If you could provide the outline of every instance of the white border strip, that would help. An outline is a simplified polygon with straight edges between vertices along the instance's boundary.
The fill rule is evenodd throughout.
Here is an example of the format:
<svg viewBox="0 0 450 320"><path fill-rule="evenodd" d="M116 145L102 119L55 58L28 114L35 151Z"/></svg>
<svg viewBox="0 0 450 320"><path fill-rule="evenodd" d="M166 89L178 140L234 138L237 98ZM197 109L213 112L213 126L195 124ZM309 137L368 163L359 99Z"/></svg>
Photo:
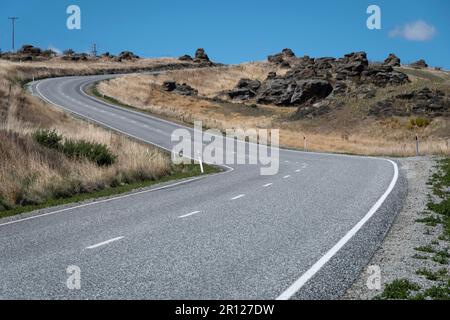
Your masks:
<svg viewBox="0 0 450 320"><path fill-rule="evenodd" d="M399 174L398 165L391 160L385 159L385 160L390 162L394 168L394 176L387 190L364 217L334 246L297 280L275 300L288 300L294 296L318 271L320 271L323 266L335 256L338 251L344 247L347 242L351 239L378 210L393 190L398 180Z"/></svg>
<svg viewBox="0 0 450 320"><path fill-rule="evenodd" d="M97 248L111 243L117 241L121 240L125 237L122 236L121 237L117 237L100 243L86 247L88 250Z"/></svg>

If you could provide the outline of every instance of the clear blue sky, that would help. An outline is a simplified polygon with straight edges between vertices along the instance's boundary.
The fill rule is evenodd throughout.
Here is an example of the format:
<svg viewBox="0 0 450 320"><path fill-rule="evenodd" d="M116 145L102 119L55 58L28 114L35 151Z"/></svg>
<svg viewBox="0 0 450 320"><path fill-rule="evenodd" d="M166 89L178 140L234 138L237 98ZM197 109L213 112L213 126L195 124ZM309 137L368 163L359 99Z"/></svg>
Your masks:
<svg viewBox="0 0 450 320"><path fill-rule="evenodd" d="M8 17L13 15L21 17L17 24L16 47L28 43L44 48L51 46L61 50L72 48L78 51L88 51L92 42L97 42L100 52L109 51L114 54L127 49L145 57L168 56L177 56L187 53L192 54L197 47L204 47L211 58L218 62L233 63L265 59L268 54L275 53L286 47L292 48L297 55L324 56L339 56L352 51L365 50L371 60L382 60L392 51L406 62L424 58L432 65L450 69L450 0L409 1L323 0L319 1L287 0L270 1L262 0L191 1L133 0L122 1L90 0L20 0L8 1L2 0L0 4L0 48L4 51L11 50L11 27ZM72 4L80 5L82 13L82 30L70 31L66 28L66 7ZM382 12L382 30L368 30L366 26L367 15L366 10L370 4L380 5Z"/></svg>

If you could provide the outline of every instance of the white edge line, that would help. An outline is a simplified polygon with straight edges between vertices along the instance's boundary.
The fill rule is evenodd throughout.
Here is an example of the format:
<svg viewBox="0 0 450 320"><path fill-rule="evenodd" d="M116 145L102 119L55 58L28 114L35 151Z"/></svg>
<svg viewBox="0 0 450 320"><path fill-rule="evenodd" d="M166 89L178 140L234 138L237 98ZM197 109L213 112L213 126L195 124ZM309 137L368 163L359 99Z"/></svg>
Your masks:
<svg viewBox="0 0 450 320"><path fill-rule="evenodd" d="M395 162L388 159L383 159L390 162L394 167L394 176L387 190L378 200L364 217L333 247L323 256L318 261L279 296L276 300L288 300L294 296L328 261L351 239L378 210L393 190L398 180L399 174L398 166Z"/></svg>
<svg viewBox="0 0 450 320"><path fill-rule="evenodd" d="M94 249L111 243L117 241L121 240L125 237L122 236L121 237L117 237L103 242L86 247L86 249Z"/></svg>
<svg viewBox="0 0 450 320"><path fill-rule="evenodd" d="M185 218L199 213L202 211L195 211L190 213L177 217L180 219Z"/></svg>

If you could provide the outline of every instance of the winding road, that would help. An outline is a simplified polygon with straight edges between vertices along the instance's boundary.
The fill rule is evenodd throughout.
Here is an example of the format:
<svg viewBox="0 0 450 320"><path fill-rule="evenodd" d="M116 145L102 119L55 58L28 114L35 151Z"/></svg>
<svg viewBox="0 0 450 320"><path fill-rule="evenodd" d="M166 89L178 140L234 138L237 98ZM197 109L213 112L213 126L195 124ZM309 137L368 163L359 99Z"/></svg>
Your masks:
<svg viewBox="0 0 450 320"><path fill-rule="evenodd" d="M231 165L223 173L188 180L116 197L0 220L0 299L55 299L337 299L344 293L368 262L384 237L402 204L406 186L395 162L386 159L280 150L280 170L276 176L261 176L259 166ZM83 88L92 83L113 76L89 76L50 79L34 82L30 87L35 95L71 113L127 135L169 150L173 147L170 137L171 133L182 126L141 113L104 103L85 94ZM70 290L67 286L67 268L73 264L81 269L81 290Z"/></svg>

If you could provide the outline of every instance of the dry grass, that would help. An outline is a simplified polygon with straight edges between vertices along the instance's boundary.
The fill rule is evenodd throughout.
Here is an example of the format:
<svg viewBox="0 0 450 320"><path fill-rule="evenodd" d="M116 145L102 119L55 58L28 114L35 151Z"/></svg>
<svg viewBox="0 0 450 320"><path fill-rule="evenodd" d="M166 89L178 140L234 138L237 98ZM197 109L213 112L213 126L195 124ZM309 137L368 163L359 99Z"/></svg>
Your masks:
<svg viewBox="0 0 450 320"><path fill-rule="evenodd" d="M149 80L157 84L161 84L166 80L173 80L182 83L187 83L199 91L199 94L203 96L210 97L214 96L219 92L231 89L236 86L239 79L246 78L256 79L262 81L266 79L268 73L273 71L280 75L285 73L286 69L281 69L275 66L260 62L256 62L246 64L236 65L228 67L221 67L187 70L180 70L172 71L159 75L154 75L143 79Z"/></svg>
<svg viewBox="0 0 450 320"><path fill-rule="evenodd" d="M33 76L37 78L49 76L73 74L87 74L97 70L117 68L116 64L100 64L90 65L74 63L12 63L0 60L0 210L28 204L40 204L50 199L70 196L135 182L160 178L174 171L169 156L155 148L138 143L122 136L89 124L84 121L73 118L55 107L45 104L38 99L29 95L19 84ZM39 128L55 129L66 138L81 139L106 144L118 158L114 165L107 167L100 167L89 161L70 159L59 153L38 145L30 136ZM137 64L149 66L167 62L167 60L148 61ZM130 68L130 65L121 64L121 68Z"/></svg>
<svg viewBox="0 0 450 320"><path fill-rule="evenodd" d="M206 127L217 128L223 131L229 128L280 128L280 143L285 147L304 148L303 137L307 136L309 150L372 155L407 156L415 155L415 134L419 135L421 140L421 153L426 154L450 154L449 144L450 134L450 118L436 118L425 128L411 128L408 118L391 117L382 119L367 116L368 103L375 103L386 98L426 86L447 91L449 87L445 81L433 81L434 77L446 78L448 73L434 73L430 76L424 71L414 77L412 84L379 90L376 97L370 100L347 97L342 99L345 106L317 119L294 120L290 117L296 109L261 105L256 108L240 104L220 103L196 97L186 97L162 91L158 85L167 80L174 80L181 83L186 83L199 90L201 96L212 97L221 91L233 88L240 78L264 79L270 71L281 71L265 63L253 63L225 68L212 68L200 70L184 70L169 72L160 76L138 75L114 79L100 83L97 88L102 94L112 97L125 104L171 119L188 123L201 120Z"/></svg>

